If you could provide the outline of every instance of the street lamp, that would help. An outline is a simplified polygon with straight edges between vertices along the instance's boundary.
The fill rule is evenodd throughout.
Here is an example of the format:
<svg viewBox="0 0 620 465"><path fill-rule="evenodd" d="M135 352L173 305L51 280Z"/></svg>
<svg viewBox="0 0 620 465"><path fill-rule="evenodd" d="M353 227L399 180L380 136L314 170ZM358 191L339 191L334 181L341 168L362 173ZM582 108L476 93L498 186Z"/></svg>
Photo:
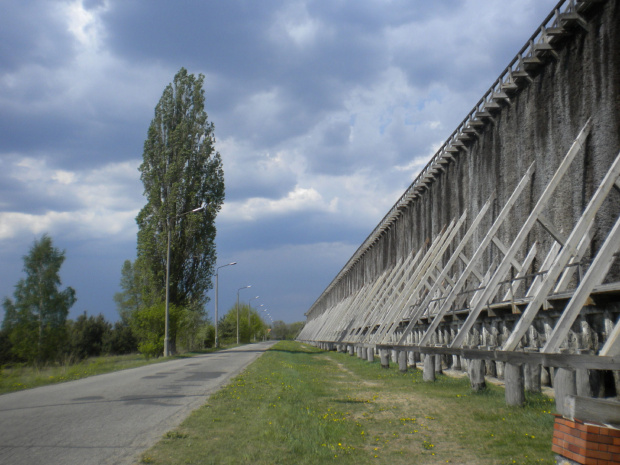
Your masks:
<svg viewBox="0 0 620 465"><path fill-rule="evenodd" d="M236 262L232 262L225 265L220 266L216 268L216 278L215 301L215 348L219 348L218 327L218 298L219 276L219 269L227 266L236 265Z"/></svg>
<svg viewBox="0 0 620 465"><path fill-rule="evenodd" d="M240 341L239 338L239 292L244 289L249 288L252 286L250 285L246 286L245 286L238 289L237 294L237 339L237 343L238 345Z"/></svg>
<svg viewBox="0 0 620 465"><path fill-rule="evenodd" d="M170 216L167 219L167 246L166 269L165 296L165 324L164 347L164 357L170 356L169 343L169 280L170 258L171 229L170 224ZM177 219L185 215L198 212L203 210L207 207L204 201L201 206L190 211L176 215L173 219Z"/></svg>

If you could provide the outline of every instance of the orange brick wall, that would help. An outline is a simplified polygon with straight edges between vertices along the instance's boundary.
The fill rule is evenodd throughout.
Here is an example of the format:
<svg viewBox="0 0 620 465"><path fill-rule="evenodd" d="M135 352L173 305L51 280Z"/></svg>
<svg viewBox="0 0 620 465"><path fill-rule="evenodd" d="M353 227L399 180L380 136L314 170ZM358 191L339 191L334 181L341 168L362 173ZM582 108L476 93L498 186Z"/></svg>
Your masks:
<svg viewBox="0 0 620 465"><path fill-rule="evenodd" d="M620 465L620 429L612 428L599 424L585 423L579 420L568 420L559 415L555 415L555 419L552 451L560 455L583 465Z"/></svg>

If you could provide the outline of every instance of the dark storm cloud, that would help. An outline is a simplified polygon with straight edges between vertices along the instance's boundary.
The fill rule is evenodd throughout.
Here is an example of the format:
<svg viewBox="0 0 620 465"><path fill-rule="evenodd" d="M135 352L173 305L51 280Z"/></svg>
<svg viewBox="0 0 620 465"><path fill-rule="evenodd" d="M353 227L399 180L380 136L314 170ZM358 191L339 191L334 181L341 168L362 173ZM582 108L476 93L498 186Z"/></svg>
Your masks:
<svg viewBox="0 0 620 465"><path fill-rule="evenodd" d="M344 221L339 215L329 215L319 212L298 212L279 217L258 220L244 227L236 225L223 225L217 228L220 234L219 245L225 249L240 251L259 249L269 249L297 245L305 245L323 242L342 242L361 243L371 231L366 227Z"/></svg>
<svg viewBox="0 0 620 465"><path fill-rule="evenodd" d="M68 62L72 57L72 39L58 14L58 3L45 0L3 0L0 17L0 72L5 73L14 71L27 64L35 63L39 66L50 67L55 67Z"/></svg>

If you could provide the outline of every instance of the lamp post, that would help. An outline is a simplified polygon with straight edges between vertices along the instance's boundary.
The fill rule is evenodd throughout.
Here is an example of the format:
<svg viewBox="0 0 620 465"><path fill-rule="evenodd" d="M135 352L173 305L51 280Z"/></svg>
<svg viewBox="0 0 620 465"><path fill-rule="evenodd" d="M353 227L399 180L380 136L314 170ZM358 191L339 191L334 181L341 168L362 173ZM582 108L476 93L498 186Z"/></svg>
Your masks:
<svg viewBox="0 0 620 465"><path fill-rule="evenodd" d="M239 338L239 292L244 289L249 288L252 286L250 285L246 286L245 286L238 289L237 294L237 303L236 307L237 311L237 343L238 345L240 341Z"/></svg>
<svg viewBox="0 0 620 465"><path fill-rule="evenodd" d="M236 262L232 262L225 265L220 266L216 268L216 278L215 301L215 348L219 348L218 325L218 298L219 276L219 269L227 266L236 265Z"/></svg>
<svg viewBox="0 0 620 465"><path fill-rule="evenodd" d="M170 216L167 219L167 246L166 269L165 296L165 323L164 346L164 357L170 356L169 343L169 281L170 259L171 228L170 225ZM206 203L203 202L201 206L190 211L175 216L174 219L177 219L187 214L201 211L206 208Z"/></svg>

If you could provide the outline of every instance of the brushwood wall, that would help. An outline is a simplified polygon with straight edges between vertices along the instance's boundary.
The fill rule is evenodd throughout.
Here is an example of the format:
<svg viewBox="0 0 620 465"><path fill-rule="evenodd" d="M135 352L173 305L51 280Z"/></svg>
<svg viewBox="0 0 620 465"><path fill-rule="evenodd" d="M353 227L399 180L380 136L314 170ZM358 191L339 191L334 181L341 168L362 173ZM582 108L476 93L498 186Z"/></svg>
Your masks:
<svg viewBox="0 0 620 465"><path fill-rule="evenodd" d="M509 243L516 234L586 121L591 118L592 128L584 149L574 162L555 194L554 206L544 214L560 230L569 231L582 213L587 202L617 155L620 145L620 1L609 0L587 11L587 28L580 28L555 47L556 55L533 73L530 82L504 102L500 110L480 130L476 138L437 174L421 195L399 208L399 214L373 243L366 242L305 314L309 322L378 277L401 259L427 247L449 223L467 210L467 222L471 222L485 202L494 195L492 215L487 215L478 232L488 229L530 164L535 161L535 173L533 179L499 232L499 237ZM612 225L618 208L616 196L610 196L596 217L593 244L604 240ZM534 233L519 253L518 260L522 260L533 240L549 243L548 235ZM484 237L475 237L465 254L471 256L472 250ZM491 248L483 259L486 266L496 258ZM540 265L538 258L531 266L534 273ZM584 260L591 260L592 253L585 253ZM620 271L616 269L611 272L618 278Z"/></svg>

